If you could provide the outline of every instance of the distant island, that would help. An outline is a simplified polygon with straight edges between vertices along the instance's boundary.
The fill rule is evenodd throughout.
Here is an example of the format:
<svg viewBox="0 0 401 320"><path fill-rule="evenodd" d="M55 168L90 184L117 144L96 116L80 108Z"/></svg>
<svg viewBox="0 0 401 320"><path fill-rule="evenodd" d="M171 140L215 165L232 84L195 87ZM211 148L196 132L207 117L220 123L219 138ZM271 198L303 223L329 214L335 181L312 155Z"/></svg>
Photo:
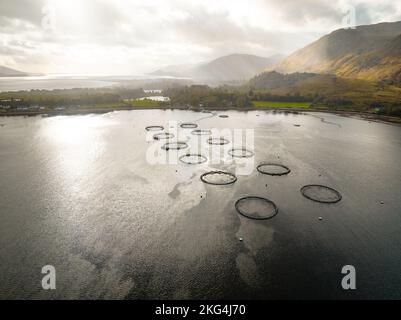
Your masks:
<svg viewBox="0 0 401 320"><path fill-rule="evenodd" d="M0 66L0 77L16 77L25 76L29 76L30 74L23 72L10 68L4 66Z"/></svg>

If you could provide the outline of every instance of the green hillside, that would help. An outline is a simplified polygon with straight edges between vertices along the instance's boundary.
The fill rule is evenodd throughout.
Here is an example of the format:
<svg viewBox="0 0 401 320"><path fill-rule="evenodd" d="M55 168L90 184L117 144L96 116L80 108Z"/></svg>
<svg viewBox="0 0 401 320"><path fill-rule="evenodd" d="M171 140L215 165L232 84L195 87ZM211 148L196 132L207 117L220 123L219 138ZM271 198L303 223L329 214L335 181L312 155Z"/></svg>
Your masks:
<svg viewBox="0 0 401 320"><path fill-rule="evenodd" d="M258 100L304 102L312 101L314 106L322 106L330 108L335 108L366 111L377 110L388 114L401 115L401 87L381 82L367 80L344 78L333 75L300 73L281 75L275 72L269 72L258 75L249 81L249 89L253 91L253 100Z"/></svg>

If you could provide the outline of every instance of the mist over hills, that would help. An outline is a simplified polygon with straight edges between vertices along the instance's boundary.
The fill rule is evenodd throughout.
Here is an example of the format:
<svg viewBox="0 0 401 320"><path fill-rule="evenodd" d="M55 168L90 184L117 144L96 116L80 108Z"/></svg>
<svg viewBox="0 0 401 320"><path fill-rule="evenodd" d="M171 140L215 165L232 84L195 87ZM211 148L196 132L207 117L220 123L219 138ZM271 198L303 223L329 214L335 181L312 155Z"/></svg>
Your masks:
<svg viewBox="0 0 401 320"><path fill-rule="evenodd" d="M371 25L359 26L353 29L339 29L302 48L285 58L279 55L272 56L268 58L244 54L234 54L222 57L205 63L169 66L155 71L152 75L172 76L202 80L208 82L212 81L219 82L250 79L264 70L275 70L281 73L302 73L331 74L340 77L373 81L386 81L390 83L401 83L401 21L397 22L383 23ZM280 82L278 75L270 74L269 81L273 83L273 78Z"/></svg>
<svg viewBox="0 0 401 320"><path fill-rule="evenodd" d="M247 80L257 74L268 68L272 67L282 59L282 56L278 55L274 55L269 58L246 54L233 54L231 55L227 55L208 62L190 65L183 65L171 66L157 70L151 73L153 75L182 77L187 78L191 78L195 80L216 81L224 81Z"/></svg>
<svg viewBox="0 0 401 320"><path fill-rule="evenodd" d="M351 29L341 29L333 32L323 37L302 49L298 50L282 61L276 68L277 71L285 73L302 72L306 72L332 74L343 77L370 80L400 81L401 59L401 21L390 23L382 23L373 25L361 26Z"/></svg>

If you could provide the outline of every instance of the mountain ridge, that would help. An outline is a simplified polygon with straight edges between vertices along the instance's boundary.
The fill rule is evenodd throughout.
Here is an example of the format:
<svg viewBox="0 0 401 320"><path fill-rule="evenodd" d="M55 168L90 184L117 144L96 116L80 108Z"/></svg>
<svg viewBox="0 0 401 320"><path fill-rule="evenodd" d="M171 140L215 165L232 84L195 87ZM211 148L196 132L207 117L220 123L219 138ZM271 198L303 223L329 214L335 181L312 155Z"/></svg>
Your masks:
<svg viewBox="0 0 401 320"><path fill-rule="evenodd" d="M377 80L400 81L401 59L401 21L396 22L376 24L356 27L355 29L340 29L324 36L305 47L296 51L281 62L274 70L284 73L307 72L326 74L333 74L343 77L377 81Z"/></svg>
<svg viewBox="0 0 401 320"><path fill-rule="evenodd" d="M275 55L268 57L264 57L248 54L232 54L220 57L213 60L201 63L189 65L174 65L154 71L150 74L154 75L173 76L187 78L192 78L195 80L231 81L240 80L246 80L251 78L256 74L276 64L281 59L281 55Z"/></svg>

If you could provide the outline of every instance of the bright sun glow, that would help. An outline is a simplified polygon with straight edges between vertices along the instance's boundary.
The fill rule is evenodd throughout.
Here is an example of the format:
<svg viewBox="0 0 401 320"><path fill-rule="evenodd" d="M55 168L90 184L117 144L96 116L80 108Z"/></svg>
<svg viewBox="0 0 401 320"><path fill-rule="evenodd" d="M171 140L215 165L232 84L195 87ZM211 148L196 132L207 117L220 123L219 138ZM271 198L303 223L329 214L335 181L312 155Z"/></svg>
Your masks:
<svg viewBox="0 0 401 320"><path fill-rule="evenodd" d="M369 24L384 21L395 21L401 19L401 4L391 0L376 1L370 0L335 0L328 2L309 0L301 2L290 0L278 1L274 0L239 0L235 1L195 0L155 0L151 1L137 0L130 1L122 0L35 0L27 2L23 13L17 15L19 7L12 9L18 1L3 0L10 8L10 16L6 16L8 28L3 28L0 32L0 41L7 50L0 57L0 64L31 72L43 73L120 74L141 75L165 66L184 63L197 63L233 53L246 53L263 56L269 56L273 54L288 54L299 48L340 27L347 10L350 6L356 10L357 24Z"/></svg>

